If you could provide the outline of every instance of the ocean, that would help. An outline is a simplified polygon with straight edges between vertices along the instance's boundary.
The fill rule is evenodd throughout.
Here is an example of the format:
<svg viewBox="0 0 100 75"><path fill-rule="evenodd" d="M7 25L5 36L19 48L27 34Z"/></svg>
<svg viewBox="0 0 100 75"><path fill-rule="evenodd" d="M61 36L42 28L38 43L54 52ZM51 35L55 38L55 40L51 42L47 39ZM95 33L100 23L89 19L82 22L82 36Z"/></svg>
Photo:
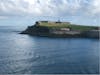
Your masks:
<svg viewBox="0 0 100 75"><path fill-rule="evenodd" d="M27 27L23 27L5 26L0 26L0 74L99 74L99 57L100 49L99 45L100 41L98 39L80 38L57 38L39 37L33 36L21 34L18 34L26 28Z"/></svg>

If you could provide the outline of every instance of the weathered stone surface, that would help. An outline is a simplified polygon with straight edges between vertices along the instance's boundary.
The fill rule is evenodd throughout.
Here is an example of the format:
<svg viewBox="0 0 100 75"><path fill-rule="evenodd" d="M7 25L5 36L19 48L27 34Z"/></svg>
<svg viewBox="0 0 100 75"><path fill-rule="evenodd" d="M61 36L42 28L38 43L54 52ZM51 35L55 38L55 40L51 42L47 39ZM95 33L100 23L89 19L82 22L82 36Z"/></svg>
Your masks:
<svg viewBox="0 0 100 75"><path fill-rule="evenodd" d="M47 27L43 26L39 26L38 24L40 23L36 22L37 23L33 26L29 26L26 30L21 32L21 34L27 34L35 36L40 36L53 37L69 37L76 38L74 37L83 38L95 38L99 39L99 35L100 31L99 29L97 30L81 31L73 30L69 30L62 28L64 29L57 29L59 30L55 29L51 29Z"/></svg>

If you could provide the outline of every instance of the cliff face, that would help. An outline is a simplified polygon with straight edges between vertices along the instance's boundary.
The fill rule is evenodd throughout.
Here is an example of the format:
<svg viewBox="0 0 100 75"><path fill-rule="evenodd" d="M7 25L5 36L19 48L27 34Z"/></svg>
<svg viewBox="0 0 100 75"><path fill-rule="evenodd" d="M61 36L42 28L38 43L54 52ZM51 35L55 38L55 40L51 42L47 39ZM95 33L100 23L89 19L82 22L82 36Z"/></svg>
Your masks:
<svg viewBox="0 0 100 75"><path fill-rule="evenodd" d="M99 33L100 35L100 30L92 30L90 31L85 31L81 34L85 37L92 38L98 38L98 40L100 36Z"/></svg>
<svg viewBox="0 0 100 75"><path fill-rule="evenodd" d="M99 33L100 31L99 30L95 30L83 31L75 30L71 30L71 28L66 27L68 28L64 27L66 28L50 28L45 26L41 26L37 21L36 24L34 26L30 26L24 31L20 33L23 34L27 34L35 36L40 36L53 37L73 37L71 38L75 37L73 38L78 37L84 38L82 37L89 38L99 38Z"/></svg>
<svg viewBox="0 0 100 75"><path fill-rule="evenodd" d="M40 33L40 32L43 33L48 33L49 31L49 29L45 27L35 26L31 26L29 27L24 31L21 33L29 34Z"/></svg>
<svg viewBox="0 0 100 75"><path fill-rule="evenodd" d="M62 30L50 29L46 27L36 26L30 26L32 27L28 27L25 31L21 32L21 34L27 34L35 36L42 36L55 37L80 37L81 32L79 31L72 31Z"/></svg>

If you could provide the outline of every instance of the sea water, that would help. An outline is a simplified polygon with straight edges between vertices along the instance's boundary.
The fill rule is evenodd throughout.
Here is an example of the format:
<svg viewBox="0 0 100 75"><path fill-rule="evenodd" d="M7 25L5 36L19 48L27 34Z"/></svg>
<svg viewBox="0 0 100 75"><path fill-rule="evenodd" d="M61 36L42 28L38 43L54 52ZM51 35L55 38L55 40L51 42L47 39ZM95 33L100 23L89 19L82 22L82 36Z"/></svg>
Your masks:
<svg viewBox="0 0 100 75"><path fill-rule="evenodd" d="M22 27L18 27L4 26L0 26L0 74L98 74L99 72L99 41L98 39L80 38L55 38L39 37L27 35L19 34L19 33L26 28Z"/></svg>

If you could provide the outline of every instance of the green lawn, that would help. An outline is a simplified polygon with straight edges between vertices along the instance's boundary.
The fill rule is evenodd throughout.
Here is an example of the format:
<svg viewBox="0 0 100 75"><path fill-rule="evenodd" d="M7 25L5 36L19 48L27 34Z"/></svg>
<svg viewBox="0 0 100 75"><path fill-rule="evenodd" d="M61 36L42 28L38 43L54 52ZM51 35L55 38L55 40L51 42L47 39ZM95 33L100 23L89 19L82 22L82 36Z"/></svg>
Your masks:
<svg viewBox="0 0 100 75"><path fill-rule="evenodd" d="M99 27L89 26L85 26L79 25L67 24L61 24L59 23L55 24L47 23L42 23L38 26L44 26L45 27L57 29L61 28L65 28L69 27L73 30L78 30L82 31L89 30L97 29Z"/></svg>

